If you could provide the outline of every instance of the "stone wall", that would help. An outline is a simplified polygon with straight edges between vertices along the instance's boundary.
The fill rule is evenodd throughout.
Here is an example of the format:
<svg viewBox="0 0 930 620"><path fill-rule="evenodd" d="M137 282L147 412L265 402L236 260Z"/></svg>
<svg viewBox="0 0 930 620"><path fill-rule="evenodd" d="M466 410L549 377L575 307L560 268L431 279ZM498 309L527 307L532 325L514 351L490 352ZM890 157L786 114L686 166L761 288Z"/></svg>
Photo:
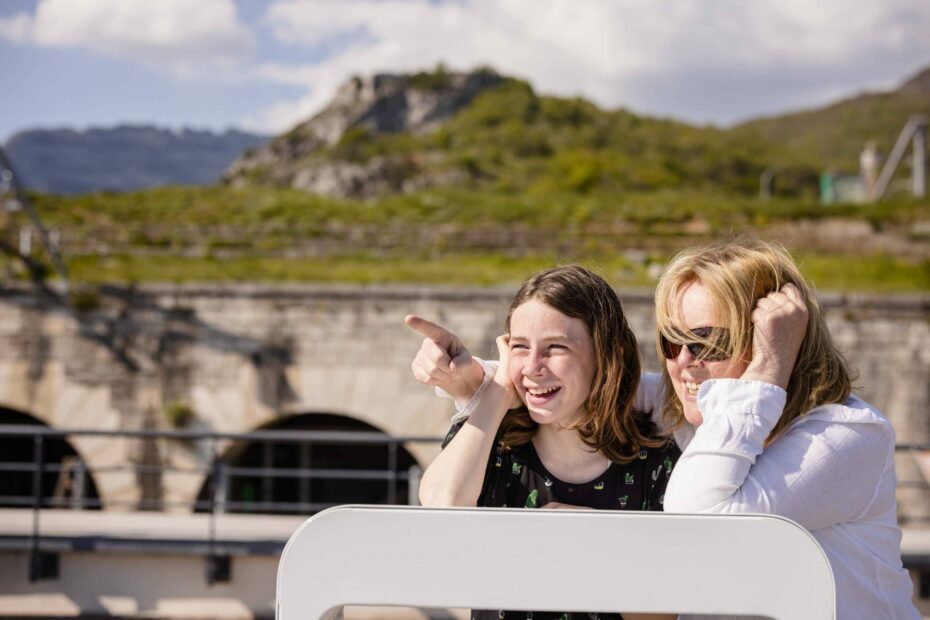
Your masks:
<svg viewBox="0 0 930 620"><path fill-rule="evenodd" d="M297 413L330 413L356 418L395 436L440 435L446 431L452 406L413 380L408 366L421 338L403 325L404 314L417 313L451 327L477 355L492 355L511 288L483 289L425 287L273 286L242 285L148 286L131 289L105 288L78 314L22 290L0 291L0 405L33 415L52 427L111 429L171 428L166 413L172 403L186 404L197 414L190 428L218 431L250 431ZM836 341L859 372L858 393L884 411L896 427L899 442L930 442L930 297L825 296L820 299ZM140 440L75 438L72 442L91 468L143 462L154 457L182 466L199 463L208 457L191 446L161 442L152 450ZM646 368L657 370L651 291L622 291L626 312L639 339ZM96 478L101 497L110 509L129 507L147 493L139 477L131 471ZM167 475L161 482L163 499L185 501L194 498L204 479L189 475ZM901 491L903 518L930 515L925 488ZM899 456L899 479L923 480L908 454ZM424 465L435 455L436 445L409 443L407 449Z"/></svg>

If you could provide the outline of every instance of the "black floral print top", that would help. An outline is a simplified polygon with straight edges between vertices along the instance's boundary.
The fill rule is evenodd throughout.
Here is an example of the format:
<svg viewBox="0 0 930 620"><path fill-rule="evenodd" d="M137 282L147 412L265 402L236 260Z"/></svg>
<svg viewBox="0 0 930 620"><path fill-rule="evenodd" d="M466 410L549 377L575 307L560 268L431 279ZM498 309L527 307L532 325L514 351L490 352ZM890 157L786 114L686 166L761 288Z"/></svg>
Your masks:
<svg viewBox="0 0 930 620"><path fill-rule="evenodd" d="M637 459L627 464L612 463L604 473L593 480L578 484L565 482L552 475L541 462L532 444L528 443L512 450L507 450L497 441L491 452L477 506L486 507L514 507L539 508L552 501L597 509L661 511L668 479L681 453L674 441L670 440L660 448L644 448ZM618 620L622 618L621 614L568 613L483 610L472 610L471 620L486 620L512 618L542 620L576 620L583 619ZM466 421L461 421L451 428L443 444L447 445Z"/></svg>

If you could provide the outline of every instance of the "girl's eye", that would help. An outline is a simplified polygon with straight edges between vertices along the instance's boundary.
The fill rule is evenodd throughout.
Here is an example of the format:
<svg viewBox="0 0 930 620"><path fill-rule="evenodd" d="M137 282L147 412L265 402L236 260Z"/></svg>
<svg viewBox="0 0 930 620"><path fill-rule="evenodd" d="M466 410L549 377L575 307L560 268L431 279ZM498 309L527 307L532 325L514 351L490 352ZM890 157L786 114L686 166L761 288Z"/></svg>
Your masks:
<svg viewBox="0 0 930 620"><path fill-rule="evenodd" d="M525 350L528 348L526 344L513 343L515 344L511 344L511 350Z"/></svg>
<svg viewBox="0 0 930 620"><path fill-rule="evenodd" d="M550 350L551 349L558 350L567 350L567 346L560 344L553 344L549 345Z"/></svg>

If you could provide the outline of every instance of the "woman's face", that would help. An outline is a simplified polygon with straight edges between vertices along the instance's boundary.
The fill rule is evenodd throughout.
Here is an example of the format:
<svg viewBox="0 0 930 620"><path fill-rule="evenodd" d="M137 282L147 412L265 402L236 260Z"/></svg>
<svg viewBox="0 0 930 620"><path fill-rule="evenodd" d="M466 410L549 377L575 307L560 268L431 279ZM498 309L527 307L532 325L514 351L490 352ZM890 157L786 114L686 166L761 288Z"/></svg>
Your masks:
<svg viewBox="0 0 930 620"><path fill-rule="evenodd" d="M593 341L584 322L567 316L550 306L537 300L530 300L519 306L511 315L509 344L510 348L510 377L521 399L526 405L532 419L540 424L557 424L565 426L575 421L584 411L584 407L596 369Z"/></svg>
<svg viewBox="0 0 930 620"><path fill-rule="evenodd" d="M720 361L697 360L686 346L682 346L676 357L666 359L666 365L676 394L683 406L684 415L687 421L696 427L704 421L697 407L697 394L701 384L707 379L718 378L737 378L741 376L749 363L740 359L728 359ZM677 314L677 327L690 331L704 327L724 327L717 317L715 306L709 293L700 281L695 281L685 286L679 295Z"/></svg>

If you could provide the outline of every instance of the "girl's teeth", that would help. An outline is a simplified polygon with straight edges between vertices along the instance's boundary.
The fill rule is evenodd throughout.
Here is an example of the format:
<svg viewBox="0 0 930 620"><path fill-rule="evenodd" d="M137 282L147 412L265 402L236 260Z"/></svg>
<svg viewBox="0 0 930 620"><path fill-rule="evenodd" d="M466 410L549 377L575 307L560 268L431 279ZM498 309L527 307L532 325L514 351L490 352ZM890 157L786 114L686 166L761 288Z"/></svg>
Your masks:
<svg viewBox="0 0 930 620"><path fill-rule="evenodd" d="M685 386L690 394L695 395L698 393L700 387L700 383L685 382Z"/></svg>
<svg viewBox="0 0 930 620"><path fill-rule="evenodd" d="M551 393L555 391L560 388L554 387L549 388L537 389L527 389L528 393L534 396L540 396L545 395Z"/></svg>

